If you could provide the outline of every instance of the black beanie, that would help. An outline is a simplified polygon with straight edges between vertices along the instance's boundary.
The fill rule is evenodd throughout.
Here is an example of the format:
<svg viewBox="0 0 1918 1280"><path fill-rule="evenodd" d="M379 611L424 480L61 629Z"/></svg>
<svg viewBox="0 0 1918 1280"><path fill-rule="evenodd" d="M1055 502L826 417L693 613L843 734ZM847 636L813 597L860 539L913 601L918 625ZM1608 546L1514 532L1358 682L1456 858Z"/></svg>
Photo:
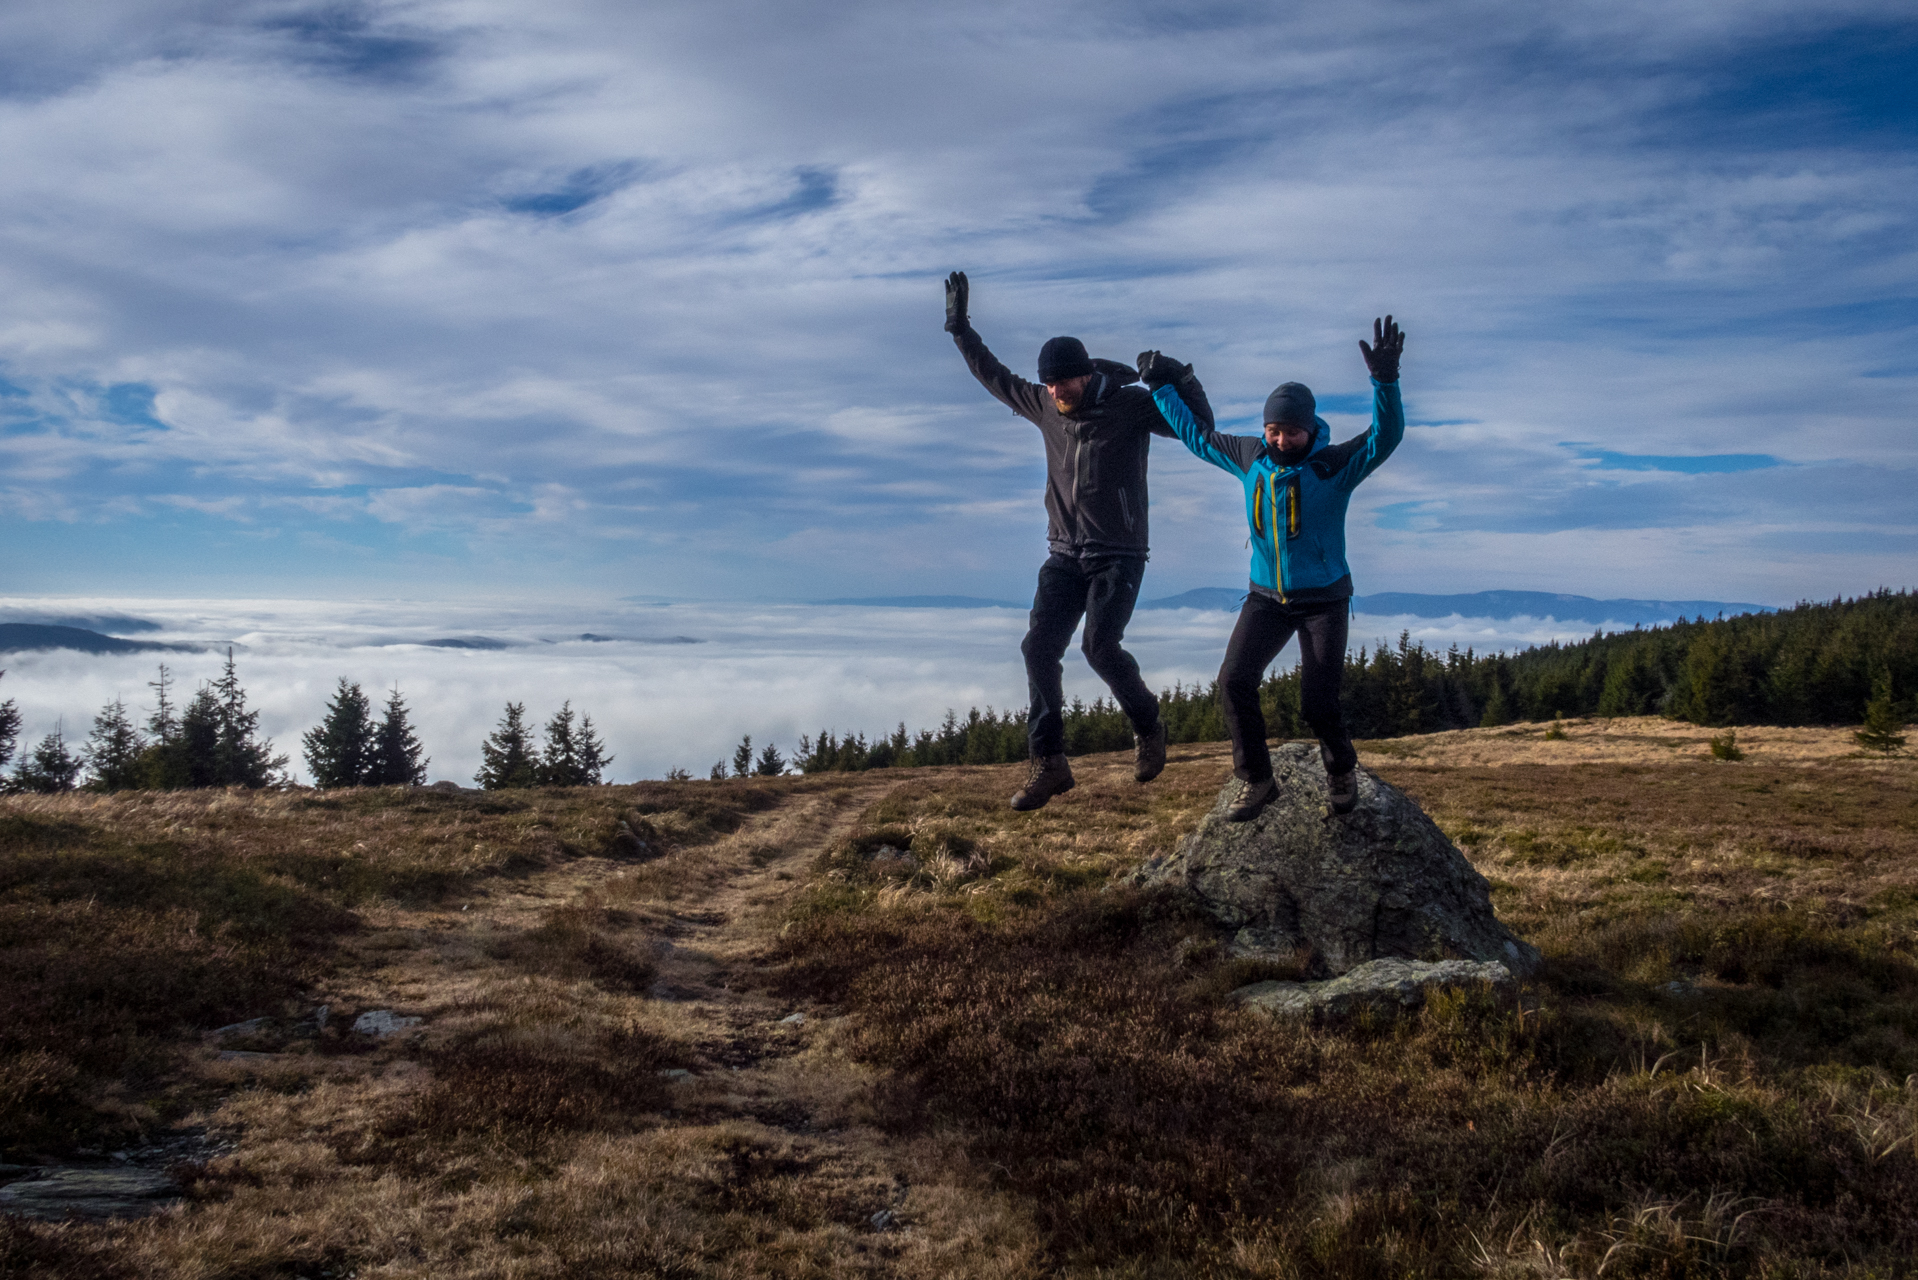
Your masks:
<svg viewBox="0 0 1918 1280"><path fill-rule="evenodd" d="M1265 401L1263 422L1300 427L1309 431L1313 429L1316 410L1315 398L1309 388L1298 382L1288 382L1275 389Z"/></svg>
<svg viewBox="0 0 1918 1280"><path fill-rule="evenodd" d="M1042 347L1038 362L1038 379L1040 383L1051 384L1075 377L1094 373L1095 369L1083 343L1075 337L1059 336L1048 340Z"/></svg>

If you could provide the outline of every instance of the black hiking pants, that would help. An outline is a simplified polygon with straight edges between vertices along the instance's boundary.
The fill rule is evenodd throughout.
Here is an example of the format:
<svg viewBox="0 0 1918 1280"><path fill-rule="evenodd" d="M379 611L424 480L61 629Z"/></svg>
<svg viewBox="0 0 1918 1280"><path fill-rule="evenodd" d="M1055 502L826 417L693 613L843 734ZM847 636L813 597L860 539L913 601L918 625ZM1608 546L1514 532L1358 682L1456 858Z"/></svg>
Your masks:
<svg viewBox="0 0 1918 1280"><path fill-rule="evenodd" d="M1349 622L1349 600L1289 604L1255 593L1247 596L1230 640L1219 676L1224 715L1234 748L1235 776L1244 781L1260 782L1273 776L1265 722L1259 702L1259 686L1267 668L1296 632L1303 657L1301 713L1319 740L1322 759L1330 776L1349 772L1356 766L1356 752L1342 720L1340 693Z"/></svg>
<svg viewBox="0 0 1918 1280"><path fill-rule="evenodd" d="M1021 645L1029 686L1029 751L1034 758L1060 754L1065 750L1063 671L1061 660L1076 628L1084 620L1082 648L1090 667L1103 679L1139 735L1155 731L1160 717L1156 698L1143 682L1136 660L1121 647L1124 630L1132 615L1145 566L1144 556L1100 556L1081 559L1054 552L1041 567L1027 633Z"/></svg>

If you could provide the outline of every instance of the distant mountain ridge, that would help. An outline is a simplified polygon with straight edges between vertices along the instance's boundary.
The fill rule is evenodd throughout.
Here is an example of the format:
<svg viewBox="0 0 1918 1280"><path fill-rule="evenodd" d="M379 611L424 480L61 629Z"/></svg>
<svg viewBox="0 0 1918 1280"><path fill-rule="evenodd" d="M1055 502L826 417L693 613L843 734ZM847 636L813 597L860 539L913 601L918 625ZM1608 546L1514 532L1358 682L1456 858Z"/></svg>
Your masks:
<svg viewBox="0 0 1918 1280"><path fill-rule="evenodd" d="M1568 594L1495 590L1449 595L1391 592L1353 597L1354 611L1376 616L1408 616L1426 618L1461 617L1506 620L1517 617L1550 618L1564 622L1640 624L1651 625L1687 618L1775 611L1775 607L1755 603L1695 600L1598 599ZM1140 609L1168 609L1237 610L1246 593L1245 588L1201 588L1174 596L1140 603Z"/></svg>
<svg viewBox="0 0 1918 1280"><path fill-rule="evenodd" d="M58 649L67 649L96 654L125 653L147 651L198 651L196 646L121 639L78 627L27 623L0 623L0 653Z"/></svg>
<svg viewBox="0 0 1918 1280"><path fill-rule="evenodd" d="M151 620L122 614L93 614L69 615L29 610L7 609L0 611L0 624L23 624L77 628L108 635L121 635L162 630L162 624Z"/></svg>

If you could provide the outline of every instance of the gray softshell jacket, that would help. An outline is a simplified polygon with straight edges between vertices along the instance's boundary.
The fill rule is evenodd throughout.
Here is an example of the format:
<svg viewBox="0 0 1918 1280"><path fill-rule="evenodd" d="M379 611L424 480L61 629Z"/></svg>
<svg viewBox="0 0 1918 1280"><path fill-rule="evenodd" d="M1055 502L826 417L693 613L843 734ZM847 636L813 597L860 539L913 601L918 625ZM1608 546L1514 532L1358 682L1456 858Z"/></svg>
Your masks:
<svg viewBox="0 0 1918 1280"><path fill-rule="evenodd" d="M1095 361L1096 372L1080 405L1070 414L1061 414L1046 388L1016 376L988 350L977 332L968 327L953 336L973 375L994 397L1041 430L1047 461L1046 505L1050 549L1070 556L1119 555L1144 556L1148 553L1147 459L1150 435L1173 436L1150 393L1131 383L1137 376L1125 366L1111 361ZM1211 426L1213 413L1197 380L1189 377L1178 385L1189 411Z"/></svg>

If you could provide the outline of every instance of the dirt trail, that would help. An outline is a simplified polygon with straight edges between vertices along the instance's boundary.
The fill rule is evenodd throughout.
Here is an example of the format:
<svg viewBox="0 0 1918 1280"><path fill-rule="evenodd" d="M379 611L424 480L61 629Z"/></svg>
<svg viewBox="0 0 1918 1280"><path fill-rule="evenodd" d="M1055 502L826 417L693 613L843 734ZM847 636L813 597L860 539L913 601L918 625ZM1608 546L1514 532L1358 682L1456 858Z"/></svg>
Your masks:
<svg viewBox="0 0 1918 1280"><path fill-rule="evenodd" d="M765 991L750 970L779 926L782 911L805 882L807 868L818 855L850 829L861 812L897 785L889 782L864 787L794 795L770 812L755 815L726 842L737 868L709 892L681 906L657 924L660 969L653 995L679 1005L676 1032L692 1039L715 1066L747 1072L763 1059L790 1057L802 1040L803 1029L819 1012L780 1001ZM757 1082L748 1078L732 1081L736 1086Z"/></svg>

